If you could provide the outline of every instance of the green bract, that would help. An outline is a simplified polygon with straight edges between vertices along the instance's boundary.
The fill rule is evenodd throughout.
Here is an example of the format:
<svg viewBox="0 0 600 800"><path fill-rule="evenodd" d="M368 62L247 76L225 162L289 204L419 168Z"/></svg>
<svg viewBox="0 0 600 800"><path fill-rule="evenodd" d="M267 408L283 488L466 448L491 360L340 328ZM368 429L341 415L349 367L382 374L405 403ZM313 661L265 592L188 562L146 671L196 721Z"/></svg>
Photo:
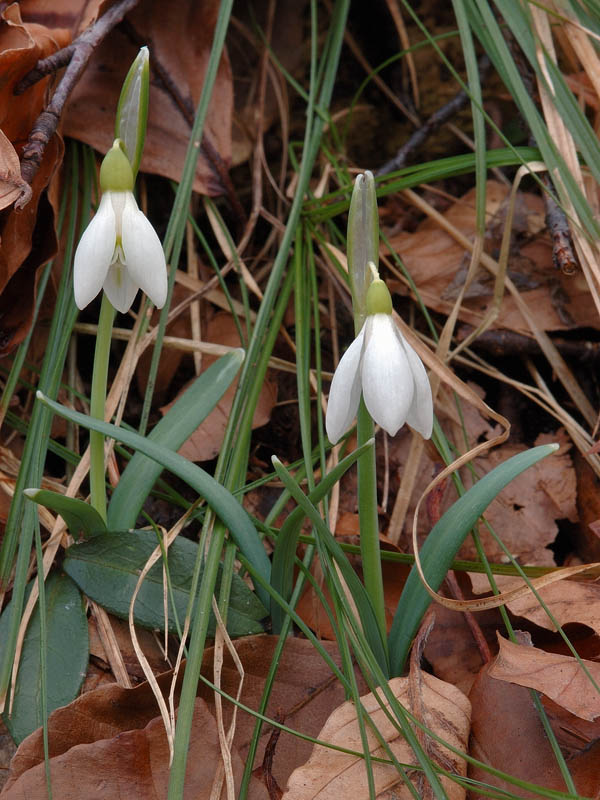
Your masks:
<svg viewBox="0 0 600 800"><path fill-rule="evenodd" d="M371 315L380 313L391 314L393 309L391 297L390 293L384 281L380 279L375 279L368 288L366 299L366 311L367 315Z"/></svg>
<svg viewBox="0 0 600 800"><path fill-rule="evenodd" d="M100 185L103 192L110 191L117 192L132 191L134 186L134 177L132 167L123 149L121 139L115 139L111 148L106 155L102 163L100 170Z"/></svg>

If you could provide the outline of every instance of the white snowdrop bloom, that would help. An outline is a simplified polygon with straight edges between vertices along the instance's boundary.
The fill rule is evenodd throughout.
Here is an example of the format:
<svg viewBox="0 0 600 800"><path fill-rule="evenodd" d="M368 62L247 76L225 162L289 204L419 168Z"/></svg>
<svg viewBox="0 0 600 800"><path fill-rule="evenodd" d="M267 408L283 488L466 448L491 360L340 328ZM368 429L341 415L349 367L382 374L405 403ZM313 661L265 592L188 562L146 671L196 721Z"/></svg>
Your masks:
<svg viewBox="0 0 600 800"><path fill-rule="evenodd" d="M103 288L114 308L123 313L128 312L140 287L159 309L164 305L167 295L167 269L162 245L152 225L138 207L132 191L134 180L129 162L117 140L103 161L100 173L100 182L103 193L97 212L82 236L77 248L74 261L74 292L76 305L83 310Z"/></svg>
<svg viewBox="0 0 600 800"><path fill-rule="evenodd" d="M329 440L335 444L351 426L357 413L362 392L366 407L374 421L393 437L403 424L407 423L427 439L431 436L433 424L433 408L430 384L424 367L419 357L402 335L392 317L391 298L383 280L376 280L370 285L367 297L368 316L361 330L340 361L332 379L326 416L326 429Z"/></svg>

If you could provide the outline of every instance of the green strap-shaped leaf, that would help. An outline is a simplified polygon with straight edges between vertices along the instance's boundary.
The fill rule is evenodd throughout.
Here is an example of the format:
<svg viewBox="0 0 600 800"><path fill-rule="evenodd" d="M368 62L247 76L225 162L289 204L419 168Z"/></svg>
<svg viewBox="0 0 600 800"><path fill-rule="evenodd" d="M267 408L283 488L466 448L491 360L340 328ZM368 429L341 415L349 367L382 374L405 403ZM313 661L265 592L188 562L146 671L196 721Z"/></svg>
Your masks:
<svg viewBox="0 0 600 800"><path fill-rule="evenodd" d="M106 526L100 514L89 504L79 499L69 497L53 491L41 489L25 489L24 494L29 500L42 505L63 517L72 536L76 537L80 531L87 538L106 530Z"/></svg>
<svg viewBox="0 0 600 800"><path fill-rule="evenodd" d="M149 49L144 45L132 64L124 81L117 108L115 124L115 138L122 140L135 177L139 169L144 145L147 122L149 91Z"/></svg>
<svg viewBox="0 0 600 800"><path fill-rule="evenodd" d="M287 602L290 598L293 586L294 569L297 546L302 523L306 516L306 511L299 506L291 512L282 525L276 540L272 562L271 585ZM355 461L370 447L374 445L374 440L370 440L347 456L332 470L323 479L308 496L311 503L316 506L331 490ZM286 615L284 611L274 599L271 599L271 616L274 633L279 633Z"/></svg>
<svg viewBox="0 0 600 800"><path fill-rule="evenodd" d="M317 509L277 457L273 456L272 461L274 467L281 480L299 506L314 525L316 534L338 566L345 582L350 592L359 615L363 630L376 660L384 673L389 674L389 667L386 650L386 643L382 637L373 606L364 586L348 560L347 556L333 536Z"/></svg>
<svg viewBox="0 0 600 800"><path fill-rule="evenodd" d="M42 393L38 391L37 398L58 414L88 429L97 431L145 454L182 479L202 497L226 525L233 540L258 573L262 575L266 582L270 582L270 563L261 540L249 516L233 495L202 469L176 453L136 433L90 417L70 409L45 397ZM270 599L268 593L258 586L257 592L265 608L269 607Z"/></svg>
<svg viewBox="0 0 600 800"><path fill-rule="evenodd" d="M147 438L157 444L175 451L183 444L214 408L233 381L244 359L244 350L238 348L220 358L200 375L181 396L158 424L154 428ZM109 503L107 515L108 528L114 530L124 530L134 527L141 508L162 470L162 466L138 451L133 457L123 472Z"/></svg>
<svg viewBox="0 0 600 800"><path fill-rule="evenodd" d="M431 530L420 552L422 568L430 586L437 592L464 540L490 503L508 483L522 472L558 449L558 445L551 444L537 447L516 455L499 465L483 477L451 506ZM415 565L413 565L399 602L389 636L389 649L393 676L401 675L404 663L414 637L432 599L424 587Z"/></svg>
<svg viewBox="0 0 600 800"><path fill-rule="evenodd" d="M114 614L124 619L128 619L130 602L141 571L158 544L154 531L105 532L86 542L68 547L63 565L64 570L77 584L84 594ZM174 610L169 595L168 630L177 633L176 617L182 629L189 604L189 593L198 552L198 544L181 536L176 538L168 549L167 560ZM232 638L264 631L260 621L268 614L262 603L238 575L234 572L227 614L227 629ZM163 576L163 563L160 559L148 572L137 595L134 610L135 623L147 628L163 630L165 626L163 596L167 585ZM214 635L215 621L212 616L208 635ZM220 575L215 588L218 594Z"/></svg>
<svg viewBox="0 0 600 800"><path fill-rule="evenodd" d="M87 621L84 603L78 588L68 576L51 573L45 584L47 640L48 644L46 655L47 687L47 707L48 713L71 702L77 695L87 670L89 647ZM4 712L3 718L15 742L19 743L27 736L42 725L41 706L40 615L38 604L34 611L26 631L10 716ZM0 648L7 640L11 604L9 604L0 618ZM32 581L27 590L27 597L31 589Z"/></svg>

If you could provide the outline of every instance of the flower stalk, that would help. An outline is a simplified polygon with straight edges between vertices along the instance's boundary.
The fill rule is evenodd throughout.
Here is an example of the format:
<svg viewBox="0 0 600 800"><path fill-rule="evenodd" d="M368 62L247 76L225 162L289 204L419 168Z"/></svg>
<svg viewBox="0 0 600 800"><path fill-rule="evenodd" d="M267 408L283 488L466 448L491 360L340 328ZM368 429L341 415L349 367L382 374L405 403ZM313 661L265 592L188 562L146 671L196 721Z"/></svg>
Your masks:
<svg viewBox="0 0 600 800"><path fill-rule="evenodd" d="M90 416L104 421L108 369L112 334L112 327L115 314L115 310L105 293L103 293L97 331L91 392ZM90 435L90 482L91 504L106 522L106 496L104 438L103 434L91 430Z"/></svg>

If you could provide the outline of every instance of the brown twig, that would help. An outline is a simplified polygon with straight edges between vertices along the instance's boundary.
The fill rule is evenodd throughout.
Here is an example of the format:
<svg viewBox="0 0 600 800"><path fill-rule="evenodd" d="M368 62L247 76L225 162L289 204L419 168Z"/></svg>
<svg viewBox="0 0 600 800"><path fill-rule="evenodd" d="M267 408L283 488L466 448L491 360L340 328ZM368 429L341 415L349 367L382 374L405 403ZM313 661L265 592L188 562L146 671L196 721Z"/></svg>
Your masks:
<svg viewBox="0 0 600 800"><path fill-rule="evenodd" d="M555 201L553 194L554 189L550 177L544 173L541 178L548 191L542 193L546 212L546 222L552 241L553 265L568 277L578 271L578 260L574 250L572 238L567 217L563 210Z"/></svg>
<svg viewBox="0 0 600 800"><path fill-rule="evenodd" d="M31 131L21 159L21 173L25 183L31 183L41 163L46 146L55 132L68 97L79 79L95 49L105 37L140 0L121 0L114 5L99 19L66 48L39 62L34 69L23 78L16 88L22 91L53 70L69 64L47 107L39 116ZM27 200L23 199L14 204L16 208L22 208Z"/></svg>
<svg viewBox="0 0 600 800"><path fill-rule="evenodd" d="M376 171L376 175L384 175L402 168L406 163L410 154L424 143L430 135L449 119L465 107L469 100L469 94L462 88L452 99L433 113L420 128L413 133L393 158ZM487 56L483 56L479 62L480 75L484 76L491 65Z"/></svg>

